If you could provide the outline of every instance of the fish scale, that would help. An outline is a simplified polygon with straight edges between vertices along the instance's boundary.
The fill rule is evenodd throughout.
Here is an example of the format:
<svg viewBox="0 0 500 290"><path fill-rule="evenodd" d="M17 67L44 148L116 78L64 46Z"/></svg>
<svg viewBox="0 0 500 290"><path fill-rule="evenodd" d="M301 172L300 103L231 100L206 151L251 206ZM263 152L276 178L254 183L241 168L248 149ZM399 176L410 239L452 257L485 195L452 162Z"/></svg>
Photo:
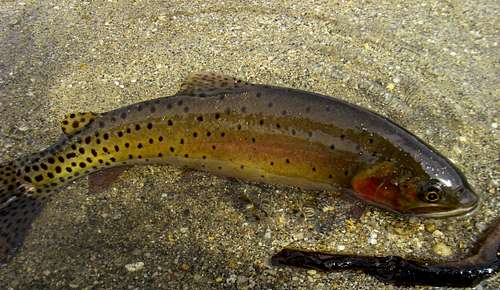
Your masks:
<svg viewBox="0 0 500 290"><path fill-rule="evenodd" d="M446 216L466 213L474 207L477 200L463 176L453 164L419 139L389 120L370 111L337 99L303 91L248 83L231 77L208 74L199 74L191 76L176 95L138 103L105 113L72 113L67 115L61 125L66 138L47 149L0 167L0 241L0 255L7 257L20 245L31 221L35 218L46 199L54 192L75 179L100 172L104 174L112 168L124 168L138 164L169 164L197 169L256 182L284 184L302 188L347 192L369 203L402 214L412 214L432 216ZM425 200L432 195L440 195L440 200ZM442 192L437 189L436 182L441 182ZM15 204L24 199L21 207Z"/></svg>

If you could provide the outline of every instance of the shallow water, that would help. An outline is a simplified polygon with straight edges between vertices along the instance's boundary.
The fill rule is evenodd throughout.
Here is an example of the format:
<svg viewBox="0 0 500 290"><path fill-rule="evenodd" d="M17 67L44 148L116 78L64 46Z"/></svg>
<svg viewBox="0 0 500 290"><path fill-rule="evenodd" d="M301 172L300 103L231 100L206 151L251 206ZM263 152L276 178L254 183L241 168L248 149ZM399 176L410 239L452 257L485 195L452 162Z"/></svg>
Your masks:
<svg viewBox="0 0 500 290"><path fill-rule="evenodd" d="M253 82L292 87L334 96L365 106L392 118L444 153L460 167L483 200L479 210L468 216L443 220L398 217L371 207L358 219L354 218L359 202L341 199L333 194L303 191L291 188L260 185L225 179L199 172L185 172L172 167L138 167L128 171L110 190L94 195L88 195L86 180L80 180L56 195L36 223L22 250L14 261L0 270L0 279L7 288L206 288L268 288L311 289L388 287L370 277L354 272L324 274L269 266L269 256L286 246L354 253L385 255L389 254L445 260L466 256L483 229L499 214L498 171L498 132L499 82L497 68L499 51L494 24L500 8L495 1L442 2L438 1L379 1L368 3L361 1L234 1L224 4L219 1L130 1L85 2L60 0L57 4L8 1L0 4L0 158L6 160L47 147L60 137L59 120L69 111L106 111L125 105L174 93L189 72L211 71L236 76ZM482 283L483 289L499 289L499 275Z"/></svg>

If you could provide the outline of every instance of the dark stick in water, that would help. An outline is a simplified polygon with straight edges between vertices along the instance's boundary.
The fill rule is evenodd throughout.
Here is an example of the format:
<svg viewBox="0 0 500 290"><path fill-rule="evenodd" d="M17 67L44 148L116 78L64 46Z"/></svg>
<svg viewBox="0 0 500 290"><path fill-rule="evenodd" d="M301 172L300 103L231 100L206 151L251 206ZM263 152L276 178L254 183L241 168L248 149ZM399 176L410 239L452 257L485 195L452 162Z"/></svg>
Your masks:
<svg viewBox="0 0 500 290"><path fill-rule="evenodd" d="M291 249L284 249L272 257L272 263L276 265L286 265L305 268L311 268L326 271L353 270L360 270L386 283L407 286L421 285L457 287L473 287L483 280L492 276L500 270L500 217L495 223L490 234L486 238L476 254L462 260L443 263L421 262L413 260L408 260L398 256L391 256L381 257L332 254Z"/></svg>

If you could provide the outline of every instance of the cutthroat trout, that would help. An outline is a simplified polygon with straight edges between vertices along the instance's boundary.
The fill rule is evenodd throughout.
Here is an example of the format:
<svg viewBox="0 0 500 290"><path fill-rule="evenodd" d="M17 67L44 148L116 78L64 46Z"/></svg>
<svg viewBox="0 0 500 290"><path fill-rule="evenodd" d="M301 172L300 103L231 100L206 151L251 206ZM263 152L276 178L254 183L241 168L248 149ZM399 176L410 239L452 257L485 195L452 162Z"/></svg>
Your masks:
<svg viewBox="0 0 500 290"><path fill-rule="evenodd" d="M333 98L298 90L253 84L230 77L208 74L198 74L191 76L176 95L138 103L105 113L75 113L67 115L61 124L66 138L46 150L0 166L0 258L10 256L20 244L34 219L51 193L77 178L136 164L170 164L197 169L256 182L284 184L309 189L347 192L366 202L400 214L433 217L443 217L463 214L470 211L476 206L478 199L461 173L451 162L415 136L386 118L361 107Z"/></svg>

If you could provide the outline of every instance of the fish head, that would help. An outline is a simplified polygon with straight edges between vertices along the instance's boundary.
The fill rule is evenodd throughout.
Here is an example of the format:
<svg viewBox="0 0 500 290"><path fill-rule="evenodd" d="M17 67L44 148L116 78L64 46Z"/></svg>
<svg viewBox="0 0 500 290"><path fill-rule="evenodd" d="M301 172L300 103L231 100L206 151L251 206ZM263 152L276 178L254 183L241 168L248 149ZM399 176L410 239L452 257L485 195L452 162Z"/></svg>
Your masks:
<svg viewBox="0 0 500 290"><path fill-rule="evenodd" d="M464 178L453 184L448 180L441 179L436 176L430 176L426 173L406 167L398 166L393 162L383 161L362 170L354 176L351 182L352 187L356 196L361 199L380 207L405 215L413 215L425 217L446 217L460 215L470 212L477 207L479 198L470 187Z"/></svg>

